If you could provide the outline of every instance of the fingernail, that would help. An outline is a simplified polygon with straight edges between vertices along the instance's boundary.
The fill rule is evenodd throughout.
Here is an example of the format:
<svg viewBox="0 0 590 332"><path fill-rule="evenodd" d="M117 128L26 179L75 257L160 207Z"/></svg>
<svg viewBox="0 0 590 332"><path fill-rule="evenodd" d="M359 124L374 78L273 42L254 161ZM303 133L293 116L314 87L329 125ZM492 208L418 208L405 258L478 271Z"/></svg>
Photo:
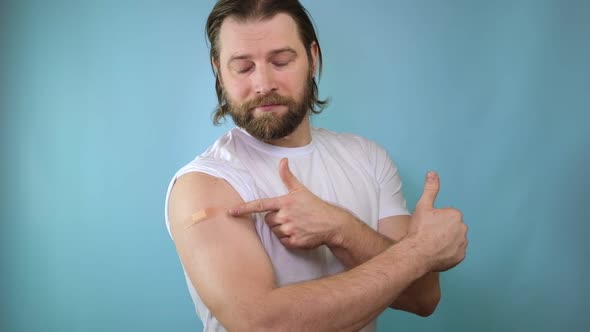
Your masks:
<svg viewBox="0 0 590 332"><path fill-rule="evenodd" d="M433 181L435 179L435 175L433 171L429 171L427 174L427 180L429 181Z"/></svg>

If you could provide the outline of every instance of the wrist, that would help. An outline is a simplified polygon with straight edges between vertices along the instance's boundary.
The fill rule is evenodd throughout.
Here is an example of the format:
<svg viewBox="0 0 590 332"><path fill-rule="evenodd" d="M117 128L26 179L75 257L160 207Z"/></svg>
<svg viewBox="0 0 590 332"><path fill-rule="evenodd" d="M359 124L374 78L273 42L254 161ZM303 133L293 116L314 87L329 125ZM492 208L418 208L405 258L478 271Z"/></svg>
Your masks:
<svg viewBox="0 0 590 332"><path fill-rule="evenodd" d="M411 260L415 262L418 269L421 275L423 275L431 271L432 267L432 260L430 256L424 253L424 251L420 241L416 237L408 235L398 242L395 247L403 246L403 250L406 256L411 258Z"/></svg>
<svg viewBox="0 0 590 332"><path fill-rule="evenodd" d="M329 235L327 240L326 245L331 248L345 248L349 240L350 233L354 234L356 226L358 226L358 222L354 216L346 210L337 208L338 212L334 220L335 225L332 229L332 231Z"/></svg>

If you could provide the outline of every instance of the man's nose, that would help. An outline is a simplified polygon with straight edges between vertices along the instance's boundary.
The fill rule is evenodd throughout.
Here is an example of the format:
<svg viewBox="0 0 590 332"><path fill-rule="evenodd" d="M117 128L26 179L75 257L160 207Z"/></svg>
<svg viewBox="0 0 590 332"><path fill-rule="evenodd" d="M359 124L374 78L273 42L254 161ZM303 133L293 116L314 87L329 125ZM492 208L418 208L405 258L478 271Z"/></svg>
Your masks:
<svg viewBox="0 0 590 332"><path fill-rule="evenodd" d="M268 66L258 66L254 76L254 84L255 90L258 95L265 95L277 90L277 87L272 68L268 68Z"/></svg>

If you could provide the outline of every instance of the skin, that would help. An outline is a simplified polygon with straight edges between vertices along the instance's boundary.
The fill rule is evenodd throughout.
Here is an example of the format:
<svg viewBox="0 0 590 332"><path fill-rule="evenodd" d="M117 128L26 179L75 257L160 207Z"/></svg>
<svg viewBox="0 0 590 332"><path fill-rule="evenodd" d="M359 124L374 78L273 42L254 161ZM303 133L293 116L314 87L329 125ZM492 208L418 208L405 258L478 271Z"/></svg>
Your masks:
<svg viewBox="0 0 590 332"><path fill-rule="evenodd" d="M265 95L273 91L285 96L299 98L303 95L304 83L311 65L314 73L317 67L317 45L311 44L312 61L308 61L305 48L298 36L296 25L288 15L280 14L268 21L259 21L254 24L243 24L230 17L225 20L220 31L220 59L212 59L215 66L220 75L225 92L230 101L235 104L240 104L259 95ZM268 143L284 147L299 147L311 143L311 132L308 116L293 133L287 136L276 140L268 141ZM276 106L268 110L278 116L283 115L286 111L286 106ZM254 115L259 116L263 113L261 109L254 109Z"/></svg>
<svg viewBox="0 0 590 332"><path fill-rule="evenodd" d="M245 203L231 186L223 180L201 173L188 173L178 179L171 192L168 212L172 234L182 263L199 294L212 313L229 331L302 331L358 331L389 306L425 315L431 313L440 296L437 272L448 270L462 261L465 255L467 229L459 212L453 209L434 209L434 203L441 183L435 174L426 180L424 192L412 217L391 217L379 221L379 233L369 228L346 211L321 200L299 183L289 170L287 160L282 160L278 171L290 192L287 196ZM308 62L304 46L299 39L294 21L287 15L278 15L267 21L237 22L228 17L220 30L221 53L219 61L215 62L228 96L232 102L241 102L271 91L296 98L302 95L303 83L310 65L316 68L317 49L311 44L312 60ZM271 211L266 221L286 247L313 248L325 243L350 270L338 275L277 288L271 264L258 238L254 223L248 214L258 211ZM311 141L309 122L307 117L291 135L268 143L288 147L304 146ZM223 211L189 228L185 227L193 213L211 207ZM276 49L294 49L296 56L289 58L287 65L276 65ZM286 110L278 106L267 110L279 117ZM254 110L255 114L261 114L264 110ZM236 67L236 55L240 66ZM306 209L296 208L304 204Z"/></svg>

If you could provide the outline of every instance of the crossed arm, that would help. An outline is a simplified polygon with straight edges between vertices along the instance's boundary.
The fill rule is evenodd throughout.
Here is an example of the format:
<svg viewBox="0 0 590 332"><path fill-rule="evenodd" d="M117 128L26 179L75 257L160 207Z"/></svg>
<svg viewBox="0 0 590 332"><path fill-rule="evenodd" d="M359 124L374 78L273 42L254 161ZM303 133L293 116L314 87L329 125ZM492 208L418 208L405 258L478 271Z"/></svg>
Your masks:
<svg viewBox="0 0 590 332"><path fill-rule="evenodd" d="M285 246L293 248L313 248L323 244L327 245L338 259L349 270L369 260L399 242L408 232L411 216L403 215L380 219L377 232L345 210L326 203L309 191L290 171L287 160L283 159L279 164L279 176L289 192L286 196L258 200L239 205L230 212L236 216L266 212L265 221ZM425 317L432 314L439 302L441 296L438 273L434 272L426 275L415 282L402 293L389 307L406 311Z"/></svg>
<svg viewBox="0 0 590 332"><path fill-rule="evenodd" d="M276 284L271 264L257 236L254 224L249 217L235 217L225 213L220 213L189 227L192 213L215 205L219 212L244 203L231 186L224 181L201 173L188 173L178 179L171 193L168 210L172 233L181 261L198 293L211 312L228 330L237 331L293 330L336 331L357 331L367 324L399 297L408 286L427 273L427 262L412 249L418 245L410 238L386 249L366 262L338 275L279 288Z"/></svg>
<svg viewBox="0 0 590 332"><path fill-rule="evenodd" d="M330 246L331 252L348 268L353 268L367 261L398 242L407 234L411 216L407 215L402 215L380 219L377 232L350 215L345 223L347 227L342 227L340 240L338 244ZM435 310L440 300L441 294L438 272L430 272L414 282L400 294L390 306L391 308L410 312L423 317L431 315Z"/></svg>

